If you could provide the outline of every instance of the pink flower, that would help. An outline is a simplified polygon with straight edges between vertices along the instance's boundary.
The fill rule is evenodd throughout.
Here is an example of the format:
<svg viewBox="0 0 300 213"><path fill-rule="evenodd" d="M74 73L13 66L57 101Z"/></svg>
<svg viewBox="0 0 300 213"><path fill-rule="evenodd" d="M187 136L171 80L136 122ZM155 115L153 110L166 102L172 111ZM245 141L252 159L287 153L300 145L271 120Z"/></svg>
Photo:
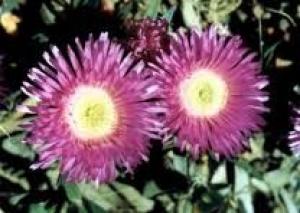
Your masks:
<svg viewBox="0 0 300 213"><path fill-rule="evenodd" d="M149 137L154 136L159 124L155 118L155 112L161 110L150 102L156 95L156 86L152 79L140 74L144 67L144 63L133 63L134 59L133 55L124 55L124 51L119 45L110 41L105 32L96 41L91 37L83 46L76 40L77 48L75 52L69 47L66 58L56 47L52 47L52 54L45 53L44 58L47 64L42 64L37 68L33 68L29 74L29 80L24 82L23 89L24 93L37 100L37 105L27 109L35 115L31 122L23 125L30 133L27 138L27 142L35 146L39 154L39 162L32 167L37 168L47 168L54 162L58 161L61 172L68 182L93 181L97 183L103 183L112 181L118 176L118 168L123 168L129 173L143 161L147 159L149 148Z"/></svg>
<svg viewBox="0 0 300 213"><path fill-rule="evenodd" d="M299 156L300 154L300 109L295 109L294 124L294 130L290 132L289 136L290 142L291 140L290 147L291 149L296 156Z"/></svg>
<svg viewBox="0 0 300 213"><path fill-rule="evenodd" d="M242 42L238 36L226 37L218 35L216 31L212 28L202 33L198 29L193 29L186 33L180 32L174 35L170 42L170 53L165 53L160 57L156 58L157 62L150 65L155 76L161 87L160 94L167 112L165 114L165 128L177 136L177 145L183 150L188 150L196 159L200 153L209 151L215 154L227 157L232 156L244 150L248 145L248 139L252 132L259 131L264 124L262 113L266 111L264 103L267 99L267 94L261 90L266 86L267 82L266 78L261 75L259 63L255 61L255 55L242 46Z"/></svg>

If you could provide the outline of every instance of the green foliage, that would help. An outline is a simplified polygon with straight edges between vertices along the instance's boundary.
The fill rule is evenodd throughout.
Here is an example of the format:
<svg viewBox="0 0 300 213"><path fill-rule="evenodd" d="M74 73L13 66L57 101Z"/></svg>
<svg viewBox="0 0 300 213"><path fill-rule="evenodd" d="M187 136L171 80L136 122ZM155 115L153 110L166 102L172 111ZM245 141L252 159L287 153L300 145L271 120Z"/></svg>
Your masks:
<svg viewBox="0 0 300 213"><path fill-rule="evenodd" d="M2 12L9 11L17 9L19 9L22 3L23 5L24 1L25 0L3 0L2 4L1 9L0 11Z"/></svg>
<svg viewBox="0 0 300 213"><path fill-rule="evenodd" d="M159 8L161 4L161 0L151 0L153 1L148 1L146 5L147 8L145 14L146 17L151 17L156 18L158 14Z"/></svg>
<svg viewBox="0 0 300 213"><path fill-rule="evenodd" d="M3 140L2 145L3 150L13 155L19 156L23 158L28 158L32 160L34 158L34 154L32 150L28 146L23 143L22 144L23 137L24 139L24 134L20 134L12 137L9 137Z"/></svg>
<svg viewBox="0 0 300 213"><path fill-rule="evenodd" d="M201 28L201 24L202 22L201 20L199 11L196 5L197 5L194 0L185 0L187 1L182 1L182 5L181 8L184 20L186 26L190 27L194 27L195 26Z"/></svg>
<svg viewBox="0 0 300 213"><path fill-rule="evenodd" d="M111 185L95 187L95 186L88 184L66 184L64 186L68 199L79 208L84 209L83 203L83 199L87 200L93 204L93 205L98 207L97 210L102 209L102 211L116 211L119 209L136 211L141 212L147 212L153 208L154 202L144 197L137 191L133 188L127 185L120 183L116 182Z"/></svg>

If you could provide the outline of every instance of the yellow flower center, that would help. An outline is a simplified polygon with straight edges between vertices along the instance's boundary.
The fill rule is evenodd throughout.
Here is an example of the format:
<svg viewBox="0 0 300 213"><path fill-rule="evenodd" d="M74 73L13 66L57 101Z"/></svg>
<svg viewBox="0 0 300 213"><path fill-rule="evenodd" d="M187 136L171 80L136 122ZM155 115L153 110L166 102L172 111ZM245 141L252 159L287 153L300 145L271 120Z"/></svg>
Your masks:
<svg viewBox="0 0 300 213"><path fill-rule="evenodd" d="M76 89L73 95L71 96L69 104L66 111L67 115L67 120L74 134L78 137L83 140L87 140L96 139L102 138L110 134L114 131L118 121L117 111L114 103L111 96L103 89L90 86L84 86Z"/></svg>
<svg viewBox="0 0 300 213"><path fill-rule="evenodd" d="M179 89L180 99L184 107L190 115L198 117L211 117L217 115L225 106L227 102L228 96L228 87L225 81L219 75L214 72L210 70L204 70L202 69L195 72L180 84Z"/></svg>

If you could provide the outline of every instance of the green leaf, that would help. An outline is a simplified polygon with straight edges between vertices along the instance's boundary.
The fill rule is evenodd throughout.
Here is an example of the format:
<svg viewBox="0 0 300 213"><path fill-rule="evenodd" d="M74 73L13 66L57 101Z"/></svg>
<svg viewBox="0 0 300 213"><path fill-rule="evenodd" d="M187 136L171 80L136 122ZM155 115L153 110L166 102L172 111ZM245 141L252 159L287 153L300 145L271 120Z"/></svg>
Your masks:
<svg viewBox="0 0 300 213"><path fill-rule="evenodd" d="M12 196L9 200L10 204L14 206L18 206L16 205L27 195L25 194L20 194Z"/></svg>
<svg viewBox="0 0 300 213"><path fill-rule="evenodd" d="M278 170L274 170L269 172L268 172L264 174L264 180L270 187L273 191L277 192L287 184L289 183L290 177L290 173L286 171Z"/></svg>
<svg viewBox="0 0 300 213"><path fill-rule="evenodd" d="M14 184L16 184L23 188L23 190L29 190L30 187L28 181L24 178L19 175L21 174L17 174L10 169L4 168L0 163L0 177Z"/></svg>
<svg viewBox="0 0 300 213"><path fill-rule="evenodd" d="M229 17L229 14L234 11L239 7L242 2L242 0L210 0L208 8L205 9L209 11L208 12L207 17L208 21L215 23L223 23L227 21Z"/></svg>
<svg viewBox="0 0 300 213"><path fill-rule="evenodd" d="M250 142L250 147L251 151L244 154L243 157L249 161L251 161L257 159L262 159L264 154L263 145L264 147L265 139L263 134L257 134L250 138L249 144Z"/></svg>
<svg viewBox="0 0 300 213"><path fill-rule="evenodd" d="M102 208L107 211L111 211L115 209L115 207L119 205L118 199L119 201L118 195L107 186L105 185L97 187L93 185L87 184L78 184L78 188L82 196L87 200L94 203Z"/></svg>
<svg viewBox="0 0 300 213"><path fill-rule="evenodd" d="M29 209L29 213L53 213L55 212L55 208L53 207L48 208L45 203L39 203L35 204L31 204Z"/></svg>
<svg viewBox="0 0 300 213"><path fill-rule="evenodd" d="M152 0L150 1L145 1L147 2L147 6L146 4L147 9L145 13L145 16L148 17L156 18L158 14L161 3L161 0Z"/></svg>
<svg viewBox="0 0 300 213"><path fill-rule="evenodd" d="M178 204L177 211L175 212L182 213L193 213L193 206L191 202L189 200L185 199L180 199Z"/></svg>
<svg viewBox="0 0 300 213"><path fill-rule="evenodd" d="M84 206L83 205L82 201L82 197L79 189L76 184L65 184L64 186L66 194L69 200L73 203L80 207Z"/></svg>
<svg viewBox="0 0 300 213"><path fill-rule="evenodd" d="M181 7L181 9L183 17L184 22L186 26L191 27L197 27L201 29L201 19L200 15L195 9L194 1L192 0L182 0Z"/></svg>
<svg viewBox="0 0 300 213"><path fill-rule="evenodd" d="M190 160L186 158L188 157L185 157L174 154L174 152L169 152L169 155L172 161L172 169L173 169L178 172L184 175L187 175L188 173L187 160Z"/></svg>
<svg viewBox="0 0 300 213"><path fill-rule="evenodd" d="M120 4L120 9L116 11L118 13L117 16L123 19L130 17L132 17L132 15L131 11L133 11L134 6L135 2L131 1L130 1L125 4Z"/></svg>
<svg viewBox="0 0 300 213"><path fill-rule="evenodd" d="M114 186L118 191L120 193L125 197L126 197L129 202L133 205L138 212L147 212L153 209L154 205L154 202L151 200L145 198L137 191L132 187L124 184L118 183L117 182L113 184Z"/></svg>
<svg viewBox="0 0 300 213"><path fill-rule="evenodd" d="M262 180L255 178L251 178L251 184L257 189L262 192L266 194L269 194L270 192L270 188L268 184Z"/></svg>
<svg viewBox="0 0 300 213"><path fill-rule="evenodd" d="M162 191L157 185L154 181L149 181L145 186L143 191L143 195L149 198L153 197L158 194L161 193L162 193Z"/></svg>
<svg viewBox="0 0 300 213"><path fill-rule="evenodd" d="M12 137L8 137L4 140L2 144L2 148L9 153L16 155L23 158L33 159L35 154L34 153L27 145L21 142L24 138L24 134L18 134Z"/></svg>
<svg viewBox="0 0 300 213"><path fill-rule="evenodd" d="M201 164L196 163L195 161L190 158L190 156L183 156L175 154L173 151L169 151L166 156L166 163L169 168L189 178L191 178L195 185L206 185L208 181L209 175L208 160L206 156L204 156L201 160Z"/></svg>
<svg viewBox="0 0 300 213"><path fill-rule="evenodd" d="M300 209L297 209L297 207L295 203L292 199L289 193L284 189L282 189L281 191L280 189L280 194L283 200L288 211L288 213L298 213Z"/></svg>
<svg viewBox="0 0 300 213"><path fill-rule="evenodd" d="M239 167L235 166L235 184L234 189L236 197L240 200L242 204L245 211L245 212L249 213L253 213L254 211L253 203L252 200L252 196L250 186L250 179L248 173L243 169Z"/></svg>
<svg viewBox="0 0 300 213"><path fill-rule="evenodd" d="M126 208L124 209L134 207L135 210L139 212L147 212L151 210L154 206L154 202L144 197L137 191L132 187L124 184L118 183L114 183L112 188L106 185L95 187L94 185L84 184L79 184L78 187L81 194L84 198L96 204L102 208L107 211L116 211L119 207Z"/></svg>
<svg viewBox="0 0 300 213"><path fill-rule="evenodd" d="M59 184L59 175L60 173L58 168L56 166L55 168L47 169L46 174L49 179L51 184L54 189L58 189L59 185L58 182Z"/></svg>
<svg viewBox="0 0 300 213"><path fill-rule="evenodd" d="M20 130L20 126L19 125L22 118L22 114L18 112L12 112L11 114L10 112L8 116L7 114L3 120L1 120L0 127L0 136L9 136L9 134L10 134L19 130Z"/></svg>
<svg viewBox="0 0 300 213"><path fill-rule="evenodd" d="M217 209L222 209L223 207L223 206L227 205L226 202L228 202L225 198L225 197L218 193L218 192L214 190L210 190L206 192L202 192L201 197L199 197L201 200L201 202L199 202L199 206L200 210L199 212L213 212Z"/></svg>
<svg viewBox="0 0 300 213"><path fill-rule="evenodd" d="M64 204L61 208L59 212L60 213L68 213L68 209L69 205L67 202L65 203Z"/></svg>
<svg viewBox="0 0 300 213"><path fill-rule="evenodd" d="M164 13L163 18L165 18L170 24L173 18L174 14L174 12L175 12L177 7L175 6L172 7Z"/></svg>
<svg viewBox="0 0 300 213"><path fill-rule="evenodd" d="M83 200L85 201L84 203L84 207L86 211L86 212L91 213L105 213L108 212L104 210L104 209L92 202L87 202L89 201Z"/></svg>
<svg viewBox="0 0 300 213"><path fill-rule="evenodd" d="M55 22L55 16L45 4L42 4L40 12L40 14L45 24L50 25L50 24L54 24Z"/></svg>
<svg viewBox="0 0 300 213"><path fill-rule="evenodd" d="M226 172L225 163L224 163L220 165L215 171L212 177L211 182L213 184L223 184L227 183Z"/></svg>
<svg viewBox="0 0 300 213"><path fill-rule="evenodd" d="M23 1L25 0L3 0L2 5L2 11L0 12L5 11L10 11L15 9L19 9L20 5L25 2Z"/></svg>

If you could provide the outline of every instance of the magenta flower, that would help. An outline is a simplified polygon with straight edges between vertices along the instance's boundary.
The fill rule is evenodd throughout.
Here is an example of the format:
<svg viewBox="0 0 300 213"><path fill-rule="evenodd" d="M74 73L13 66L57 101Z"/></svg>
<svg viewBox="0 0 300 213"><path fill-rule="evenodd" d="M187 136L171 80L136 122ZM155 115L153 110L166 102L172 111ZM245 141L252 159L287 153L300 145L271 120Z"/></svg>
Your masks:
<svg viewBox="0 0 300 213"><path fill-rule="evenodd" d="M162 50L166 50L168 47L168 42L169 38L167 33L168 31L168 22L164 19L156 19L144 18L146 19L134 20L130 20L127 26L127 30L129 35L129 40L125 42L126 46L133 52L135 57L139 59L143 59L146 62L152 61L158 53Z"/></svg>
<svg viewBox="0 0 300 213"><path fill-rule="evenodd" d="M187 150L196 158L201 153L208 151L221 156L229 157L241 152L248 146L248 139L253 131L259 131L264 122L262 115L266 110L264 103L267 99L266 93L260 90L267 85L267 80L260 73L260 66L254 59L256 54L250 53L242 46L242 42L239 37L229 37L219 36L215 30L212 28L202 33L197 28L185 33L181 32L174 35L170 42L170 54L166 53L157 58L157 63L150 64L161 87L160 94L167 111L165 115L165 129L177 135L177 145L183 150Z"/></svg>
<svg viewBox="0 0 300 213"><path fill-rule="evenodd" d="M298 108L299 109L295 109L294 126L294 130L290 132L289 139L291 141L290 146L291 149L296 156L300 156L300 109Z"/></svg>
<svg viewBox="0 0 300 213"><path fill-rule="evenodd" d="M25 129L31 133L25 140L34 145L39 153L39 161L33 168L47 168L54 162L58 161L61 172L65 177L67 181L93 181L97 183L104 183L114 180L118 173L118 167L130 172L143 160L147 159L149 144L149 137L154 136L158 123L155 118L155 113L160 109L151 103L155 95L157 87L150 78L141 75L144 66L142 62L133 65L134 57L125 54L119 45L110 41L106 33L101 35L96 41L91 38L85 43L84 48L77 39L77 54L69 47L66 59L56 47L52 47L52 56L45 52L44 57L47 63L31 70L28 76L30 80L24 83L22 90L31 97L37 100L37 105L27 109L35 115L30 123L24 125Z"/></svg>

